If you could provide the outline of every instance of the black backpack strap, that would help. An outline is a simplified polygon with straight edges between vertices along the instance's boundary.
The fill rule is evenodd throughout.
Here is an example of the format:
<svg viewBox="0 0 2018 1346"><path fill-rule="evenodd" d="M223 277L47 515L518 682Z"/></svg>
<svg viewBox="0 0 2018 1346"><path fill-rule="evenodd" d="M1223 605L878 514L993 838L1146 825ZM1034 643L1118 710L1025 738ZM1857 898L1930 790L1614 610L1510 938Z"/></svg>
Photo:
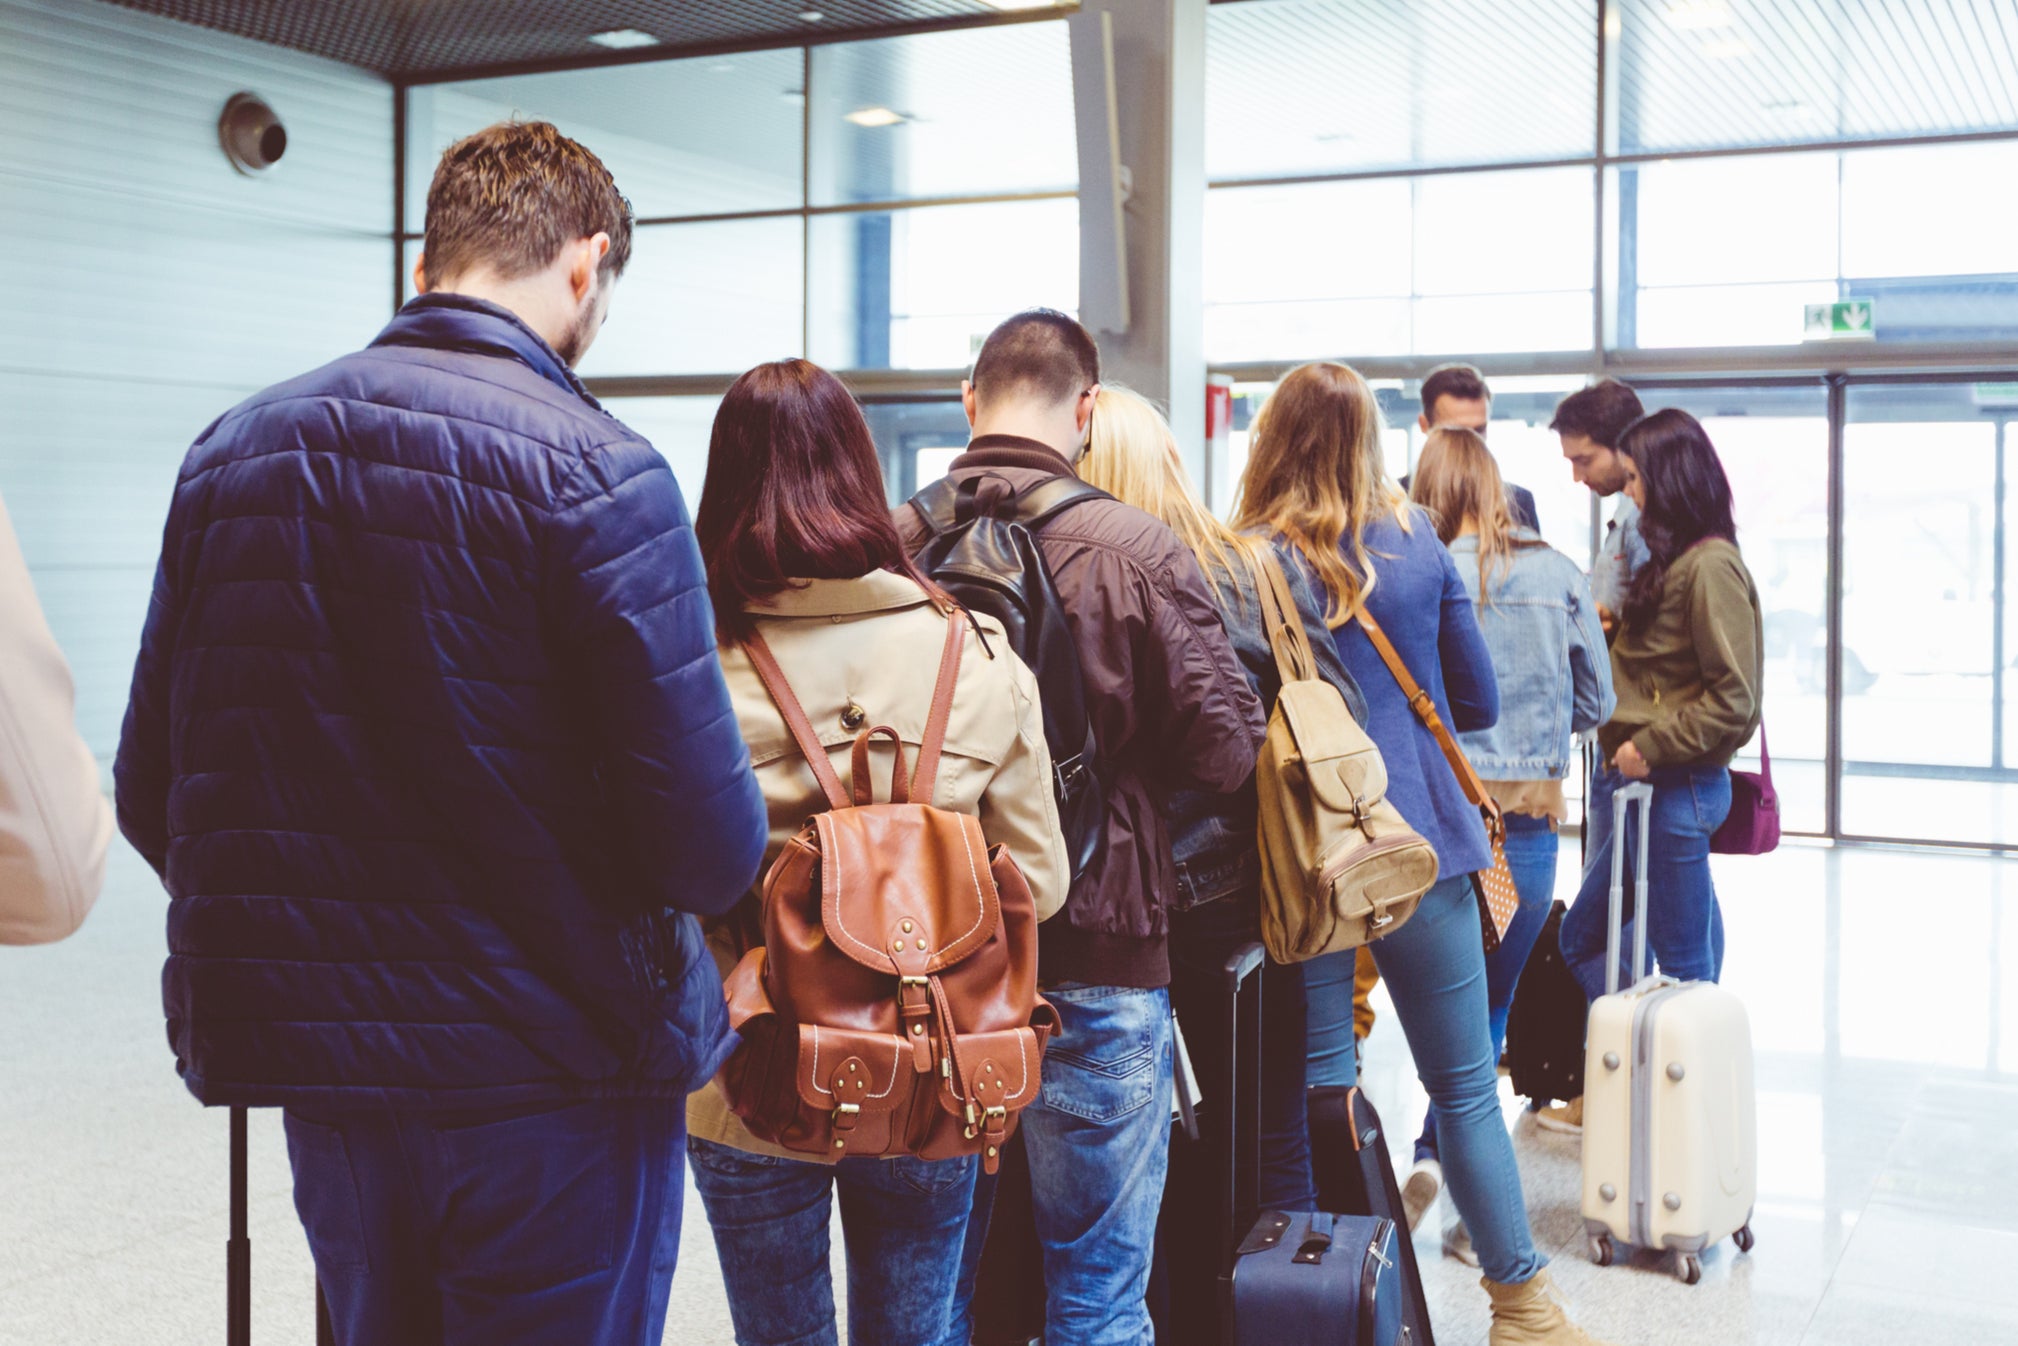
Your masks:
<svg viewBox="0 0 2018 1346"><path fill-rule="evenodd" d="M1060 475L1046 480L1019 494L1016 500L1016 520L1035 532L1060 514L1077 505L1093 499L1113 499L1110 494L1072 475Z"/></svg>
<svg viewBox="0 0 2018 1346"><path fill-rule="evenodd" d="M1014 520L1035 531L1074 505L1096 498L1112 498L1108 493L1067 473L1049 478L1019 493L1009 489L1006 479L985 471L959 480L945 477L915 494L909 502L929 532L936 535L951 531L967 521L975 500L985 483L999 483L1014 502Z"/></svg>

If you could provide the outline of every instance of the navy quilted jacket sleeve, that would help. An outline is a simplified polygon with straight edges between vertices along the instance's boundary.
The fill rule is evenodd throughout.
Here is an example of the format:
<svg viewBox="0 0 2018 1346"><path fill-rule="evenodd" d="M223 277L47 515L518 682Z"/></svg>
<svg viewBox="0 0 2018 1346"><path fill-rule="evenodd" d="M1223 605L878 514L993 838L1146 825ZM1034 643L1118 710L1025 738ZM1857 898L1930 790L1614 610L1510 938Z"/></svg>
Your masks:
<svg viewBox="0 0 2018 1346"><path fill-rule="evenodd" d="M725 911L747 892L762 858L768 832L765 808L719 669L704 567L677 482L656 451L631 438L586 454L573 478L562 484L544 545L544 596L556 648L567 651L576 701L589 715L591 740L598 754L603 797L626 848L641 899L707 916Z"/></svg>

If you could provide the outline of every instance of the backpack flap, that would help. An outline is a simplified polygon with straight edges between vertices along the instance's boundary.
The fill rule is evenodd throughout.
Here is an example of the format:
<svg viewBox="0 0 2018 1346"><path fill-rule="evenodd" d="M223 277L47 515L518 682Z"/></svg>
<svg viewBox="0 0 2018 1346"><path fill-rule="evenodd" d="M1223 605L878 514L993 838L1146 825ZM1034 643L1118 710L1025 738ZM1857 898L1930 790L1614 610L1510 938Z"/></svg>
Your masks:
<svg viewBox="0 0 2018 1346"><path fill-rule="evenodd" d="M932 976L963 960L984 945L1000 924L999 898L992 881L987 881L988 852L976 818L915 804L855 807L815 817L820 838L823 928L838 951L865 968L901 978Z"/></svg>
<svg viewBox="0 0 2018 1346"><path fill-rule="evenodd" d="M1283 686L1277 704L1290 729L1312 792L1324 806L1339 813L1359 813L1384 800L1388 784L1384 762L1376 746L1355 720L1338 689L1321 681L1299 681Z"/></svg>

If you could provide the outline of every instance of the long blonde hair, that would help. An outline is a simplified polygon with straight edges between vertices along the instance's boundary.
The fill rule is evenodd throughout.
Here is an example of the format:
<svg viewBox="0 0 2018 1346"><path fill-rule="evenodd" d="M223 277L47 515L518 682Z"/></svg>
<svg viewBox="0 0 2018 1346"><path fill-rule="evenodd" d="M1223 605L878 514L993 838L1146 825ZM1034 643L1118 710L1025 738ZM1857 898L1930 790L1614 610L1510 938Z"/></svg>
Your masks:
<svg viewBox="0 0 2018 1346"><path fill-rule="evenodd" d="M1151 403L1133 391L1110 383L1102 386L1093 411L1089 446L1075 467L1080 478L1165 523L1193 552L1209 578L1215 570L1225 576L1238 604L1246 603L1241 587L1235 580L1235 563L1244 567L1259 590L1267 545L1258 539L1241 536L1210 513L1195 492L1170 425Z"/></svg>
<svg viewBox="0 0 2018 1346"><path fill-rule="evenodd" d="M1339 628L1357 613L1377 581L1363 534L1377 516L1392 513L1405 531L1410 528L1407 499L1387 473L1381 446L1378 403L1371 388L1353 368L1332 361L1301 365L1285 376L1256 416L1233 525L1241 531L1267 529L1285 538L1303 554L1328 594L1327 626ZM1353 563L1348 565L1342 550L1349 546Z"/></svg>
<svg viewBox="0 0 2018 1346"><path fill-rule="evenodd" d="M1428 434L1412 477L1411 499L1430 514L1440 540L1448 545L1458 536L1469 519L1478 536L1479 608L1487 608L1493 584L1511 572L1517 552L1543 545L1534 539L1516 539L1504 481L1482 436L1466 427L1439 427Z"/></svg>

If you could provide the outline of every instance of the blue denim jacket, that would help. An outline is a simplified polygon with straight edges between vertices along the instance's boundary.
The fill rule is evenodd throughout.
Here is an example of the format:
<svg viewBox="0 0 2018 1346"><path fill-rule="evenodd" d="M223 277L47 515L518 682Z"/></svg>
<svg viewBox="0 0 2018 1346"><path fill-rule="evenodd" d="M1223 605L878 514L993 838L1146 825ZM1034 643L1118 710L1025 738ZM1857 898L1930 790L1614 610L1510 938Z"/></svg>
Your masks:
<svg viewBox="0 0 2018 1346"><path fill-rule="evenodd" d="M1168 901L1172 910L1182 910L1247 889L1258 891L1260 872L1257 835L1257 798L1252 779L1239 791L1224 795L1193 791L1174 792L1163 804L1177 866L1178 890ZM1251 577L1242 566L1233 582L1215 568L1208 569L1227 635L1266 715L1272 714L1281 678L1262 623L1260 602ZM1339 658L1320 605L1302 569L1280 543L1274 546L1310 640L1320 677L1339 689L1353 715L1363 725L1368 717L1362 692Z"/></svg>
<svg viewBox="0 0 2018 1346"><path fill-rule="evenodd" d="M1609 656L1588 582L1572 560L1550 547L1517 550L1510 570L1492 573L1491 602L1476 614L1499 682L1500 716L1491 728L1459 734L1459 740L1482 779L1501 781L1553 780L1566 777L1571 762L1571 736L1604 724L1615 707ZM1466 589L1476 604L1480 588L1477 538L1469 535L1452 540L1449 548ZM1515 540L1540 541L1540 535L1529 529L1515 529Z"/></svg>

